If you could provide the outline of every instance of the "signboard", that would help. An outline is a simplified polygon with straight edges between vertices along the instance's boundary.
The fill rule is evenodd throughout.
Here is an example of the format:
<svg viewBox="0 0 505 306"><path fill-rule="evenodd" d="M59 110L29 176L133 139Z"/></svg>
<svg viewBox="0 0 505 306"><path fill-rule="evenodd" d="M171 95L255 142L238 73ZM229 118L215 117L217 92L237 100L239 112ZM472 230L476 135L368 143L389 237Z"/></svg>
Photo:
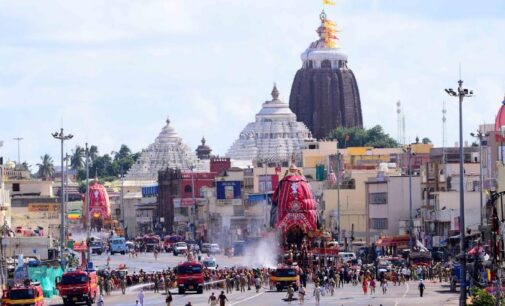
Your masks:
<svg viewBox="0 0 505 306"><path fill-rule="evenodd" d="M206 203L206 199L199 198L195 198L193 201L193 198L174 198L173 200L174 208L189 207L193 207L195 202L200 206L204 205Z"/></svg>
<svg viewBox="0 0 505 306"><path fill-rule="evenodd" d="M191 198L174 198L173 200L174 206L175 208L186 207L190 207L194 205L193 199Z"/></svg>
<svg viewBox="0 0 505 306"><path fill-rule="evenodd" d="M258 176L259 186L259 192L263 192L264 193L272 191L274 191L277 186L278 182L278 175L260 175Z"/></svg>
<svg viewBox="0 0 505 306"><path fill-rule="evenodd" d="M152 219L151 217L141 216L142 217L138 217L136 218L138 223L149 223L153 220Z"/></svg>
<svg viewBox="0 0 505 306"><path fill-rule="evenodd" d="M217 198L218 200L229 199L239 199L241 196L241 181L218 181L216 184L216 190Z"/></svg>
<svg viewBox="0 0 505 306"><path fill-rule="evenodd" d="M31 212L60 212L60 208L61 204L59 203L32 203L28 204L28 211Z"/></svg>

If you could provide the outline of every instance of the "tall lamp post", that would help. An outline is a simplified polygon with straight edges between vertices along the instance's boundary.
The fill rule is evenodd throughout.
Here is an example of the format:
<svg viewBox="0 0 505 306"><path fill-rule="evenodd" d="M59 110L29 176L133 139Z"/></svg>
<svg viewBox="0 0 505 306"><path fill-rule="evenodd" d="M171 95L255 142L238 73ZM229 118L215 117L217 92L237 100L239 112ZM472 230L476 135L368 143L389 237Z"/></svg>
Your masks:
<svg viewBox="0 0 505 306"><path fill-rule="evenodd" d="M62 127L59 132L52 133L53 138L60 140L61 144L61 192L60 198L61 196L61 209L60 232L60 258L62 258L64 249L65 233L65 212L66 214L65 207L65 188L63 172L64 172L64 141L69 140L73 138L72 134L64 135L64 130Z"/></svg>
<svg viewBox="0 0 505 306"><path fill-rule="evenodd" d="M17 150L18 163L17 167L20 167L21 164L20 159L20 143L22 139L23 141L23 138L21 137L17 137L12 139L17 141L17 149L19 150Z"/></svg>
<svg viewBox="0 0 505 306"><path fill-rule="evenodd" d="M89 245L90 241L90 212L89 183L89 151L88 144L86 141L85 146L85 155L86 177L86 191L85 202L86 220L85 218L86 223L85 226L87 238L86 240L87 244L87 260L88 264L91 259L91 250ZM84 216L84 211L83 214Z"/></svg>
<svg viewBox="0 0 505 306"><path fill-rule="evenodd" d="M452 89L445 89L446 93L453 97L458 97L459 103L459 151L460 159L459 172L460 180L459 184L460 206L460 240L461 274L461 289L459 302L460 306L466 305L467 288L466 287L466 263L465 240L465 225L464 202L464 158L463 135L463 122L462 107L464 98L473 96L473 91L465 88L463 88L463 81L459 79L458 84L457 92Z"/></svg>
<svg viewBox="0 0 505 306"><path fill-rule="evenodd" d="M337 147L337 171L336 175L337 193L337 216L338 214L337 231L338 238L337 240L340 245L341 235L341 223L340 202L340 176L341 168L340 170L341 153L339 152Z"/></svg>
<svg viewBox="0 0 505 306"><path fill-rule="evenodd" d="M192 190L191 188L192 194L192 200L194 207L193 235L193 238L196 242L196 236L198 217L198 208L195 197L195 190L194 171L195 165L192 164L190 167L191 173L191 178Z"/></svg>
<svg viewBox="0 0 505 306"><path fill-rule="evenodd" d="M411 160L413 155L416 153L412 152L412 147L409 143L409 145L401 150L404 150L402 151L408 154L408 164L409 186L409 247L412 252L413 244L414 246L413 239L413 227L412 198L412 165Z"/></svg>
<svg viewBox="0 0 505 306"><path fill-rule="evenodd" d="M483 132L479 130L478 129L476 133L470 133L471 136L477 138L479 142L479 152L480 150L479 157L479 166L480 182L479 186L480 192L480 225L482 226L484 225L483 218L483 206L484 208L483 190L484 186L483 181L483 169L482 165L483 153L483 146L482 146L484 139L488 137L490 134L486 132L487 133L483 133Z"/></svg>

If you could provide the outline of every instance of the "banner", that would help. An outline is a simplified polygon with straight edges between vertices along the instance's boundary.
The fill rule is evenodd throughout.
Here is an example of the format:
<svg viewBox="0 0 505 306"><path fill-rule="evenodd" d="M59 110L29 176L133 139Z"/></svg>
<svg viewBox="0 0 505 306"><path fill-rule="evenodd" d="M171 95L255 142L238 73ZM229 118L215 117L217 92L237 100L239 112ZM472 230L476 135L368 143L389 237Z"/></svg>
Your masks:
<svg viewBox="0 0 505 306"><path fill-rule="evenodd" d="M218 181L216 184L216 192L217 198L218 200L233 199L240 199L241 197L241 181Z"/></svg>
<svg viewBox="0 0 505 306"><path fill-rule="evenodd" d="M28 205L28 211L31 212L60 212L60 209L61 203L31 203L29 204Z"/></svg>

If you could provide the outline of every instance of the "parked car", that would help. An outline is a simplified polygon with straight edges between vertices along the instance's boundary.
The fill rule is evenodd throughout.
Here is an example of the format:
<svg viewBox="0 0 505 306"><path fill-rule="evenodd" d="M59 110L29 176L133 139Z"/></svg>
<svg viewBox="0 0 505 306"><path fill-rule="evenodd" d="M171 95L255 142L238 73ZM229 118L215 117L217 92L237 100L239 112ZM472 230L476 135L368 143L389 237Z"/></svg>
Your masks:
<svg viewBox="0 0 505 306"><path fill-rule="evenodd" d="M221 252L221 250L218 244L216 243L212 243L209 248L209 249L208 253L211 254L220 254Z"/></svg>
<svg viewBox="0 0 505 306"><path fill-rule="evenodd" d="M236 256L242 256L244 255L246 246L245 241L234 241L232 244L233 249L234 251L233 255Z"/></svg>
<svg viewBox="0 0 505 306"><path fill-rule="evenodd" d="M203 263L204 267L210 270L216 270L217 268L217 266L215 258L208 257L210 258L205 258L202 263Z"/></svg>
<svg viewBox="0 0 505 306"><path fill-rule="evenodd" d="M188 247L186 243L184 242L177 242L174 246L173 248L173 252L174 256L178 256L180 254L185 254L185 256L188 252Z"/></svg>
<svg viewBox="0 0 505 306"><path fill-rule="evenodd" d="M357 260L357 258L354 252L340 252L339 255L342 259L344 263L347 263L349 261Z"/></svg>
<svg viewBox="0 0 505 306"><path fill-rule="evenodd" d="M110 254L113 255L116 253L120 253L123 255L125 255L128 249L126 242L124 237L114 237L110 239Z"/></svg>
<svg viewBox="0 0 505 306"><path fill-rule="evenodd" d="M100 240L94 239L96 240L91 241L89 247L91 251L91 254L96 254L101 255L104 251L105 253L105 247L104 243Z"/></svg>
<svg viewBox="0 0 505 306"><path fill-rule="evenodd" d="M207 253L209 251L210 247L211 244L209 243L202 243L201 248L201 252L203 253Z"/></svg>

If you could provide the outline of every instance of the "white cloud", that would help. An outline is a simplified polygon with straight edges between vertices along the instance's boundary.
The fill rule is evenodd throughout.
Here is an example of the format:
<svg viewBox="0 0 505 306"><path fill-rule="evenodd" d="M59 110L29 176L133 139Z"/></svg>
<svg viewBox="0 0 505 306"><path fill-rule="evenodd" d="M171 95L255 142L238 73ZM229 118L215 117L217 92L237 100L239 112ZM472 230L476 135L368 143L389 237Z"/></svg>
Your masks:
<svg viewBox="0 0 505 306"><path fill-rule="evenodd" d="M251 121L269 95L273 81L277 83L283 100L288 102L292 78L301 65L299 55L316 36L320 5L301 0L261 1L149 1L73 1L4 1L0 3L0 78L0 108L6 129L0 129L0 139L7 140L1 153L15 159L16 147L11 137L23 136L22 155L34 163L46 152L58 157L58 146L48 134L60 126L60 117L64 117L65 128L77 136L69 145L87 141L97 144L101 152L110 152L126 142L133 150L139 150L155 140L168 114L185 142L196 148L203 135L216 153L224 154L246 123ZM446 99L448 107L448 144L453 144L457 137L457 103L443 93L445 87L456 87L458 63L462 63L464 83L476 91L477 96L465 104L465 136L479 123L493 121L505 88L501 72L505 64L501 51L505 46L501 37L505 23L499 18L436 18L417 12L386 10L379 1L342 1L340 6L327 9L328 14L342 29L341 44L349 56L349 65L356 74L362 98L365 123L369 127L380 123L394 138L396 134L396 100L402 100L407 120L407 134L410 139L427 136L441 145L441 104ZM438 5L433 1L421 5Z"/></svg>

